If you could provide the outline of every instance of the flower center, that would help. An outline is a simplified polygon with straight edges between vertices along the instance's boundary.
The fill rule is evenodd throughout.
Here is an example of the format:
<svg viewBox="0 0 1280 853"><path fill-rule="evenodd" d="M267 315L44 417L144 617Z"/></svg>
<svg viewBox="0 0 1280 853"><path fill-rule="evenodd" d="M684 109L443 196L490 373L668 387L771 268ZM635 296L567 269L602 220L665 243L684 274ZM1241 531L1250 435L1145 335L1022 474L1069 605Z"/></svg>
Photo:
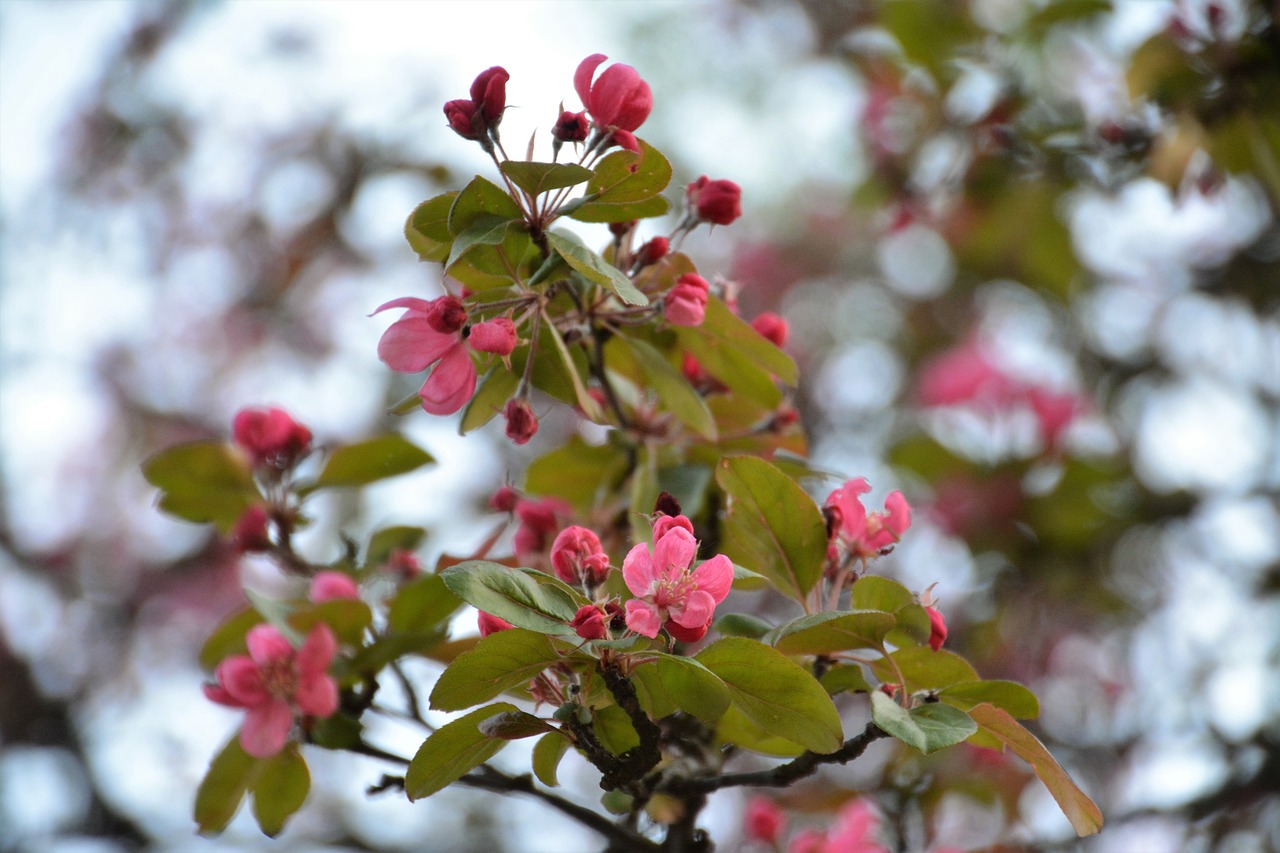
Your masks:
<svg viewBox="0 0 1280 853"><path fill-rule="evenodd" d="M260 672L264 686L272 696L282 699L291 699L297 687L297 674L292 660L274 660L260 667Z"/></svg>
<svg viewBox="0 0 1280 853"><path fill-rule="evenodd" d="M657 580L653 596L653 602L657 607L666 609L676 605L683 604L690 594L696 589L697 585L691 574L683 573L673 578Z"/></svg>

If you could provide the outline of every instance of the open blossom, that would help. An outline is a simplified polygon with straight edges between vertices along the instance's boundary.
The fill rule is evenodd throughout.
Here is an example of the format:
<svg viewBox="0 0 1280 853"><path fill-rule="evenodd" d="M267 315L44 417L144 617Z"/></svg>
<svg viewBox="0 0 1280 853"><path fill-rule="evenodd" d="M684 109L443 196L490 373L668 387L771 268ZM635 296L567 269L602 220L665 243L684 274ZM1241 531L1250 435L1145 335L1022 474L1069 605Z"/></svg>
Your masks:
<svg viewBox="0 0 1280 853"><path fill-rule="evenodd" d="M735 182L723 179L713 180L704 175L686 187L686 203L689 210L698 220L720 225L728 225L741 216L741 188Z"/></svg>
<svg viewBox="0 0 1280 853"><path fill-rule="evenodd" d="M884 513L868 513L858 497L870 491L870 487L864 477L848 480L842 487L831 492L824 506L831 530L831 537L841 539L855 556L865 559L878 555L881 551L897 542L910 525L910 507L901 492L895 491L887 495Z"/></svg>
<svg viewBox="0 0 1280 853"><path fill-rule="evenodd" d="M678 326L697 327L703 322L708 301L709 286L705 279L693 273L687 273L677 278L677 283L667 294L664 301L664 315L668 322Z"/></svg>
<svg viewBox="0 0 1280 853"><path fill-rule="evenodd" d="M575 525L566 528L558 534L551 548L551 562L561 580L573 586L585 582L590 586L597 586L607 578L609 569L609 557L603 550L599 537L589 529Z"/></svg>
<svg viewBox="0 0 1280 853"><path fill-rule="evenodd" d="M446 296L431 301L407 297L384 303L374 313L394 308L406 308L404 315L387 329L378 343L378 357L394 371L416 373L436 365L419 391L422 407L431 414L446 415L457 411L470 399L475 390L477 375L470 353L460 332L466 317L465 309L456 297Z"/></svg>
<svg viewBox="0 0 1280 853"><path fill-rule="evenodd" d="M644 543L635 544L624 560L623 574L627 587L636 597L626 602L626 624L632 631L653 638L668 620L681 627L697 631L708 625L716 607L728 595L733 579L733 565L726 556L720 554L692 569L698 547L689 523L683 516L673 519L663 516L655 526L655 544L651 547Z"/></svg>
<svg viewBox="0 0 1280 853"><path fill-rule="evenodd" d="M451 100L444 105L444 112L451 128L463 138L471 140L484 140L500 123L505 109L506 95L506 85L510 74L503 68L496 66L481 72L473 82L470 89L470 99Z"/></svg>
<svg viewBox="0 0 1280 853"><path fill-rule="evenodd" d="M308 597L312 602L317 603L339 599L359 599L359 589L357 584L351 576L343 572L337 571L322 571L315 576L311 583Z"/></svg>
<svg viewBox="0 0 1280 853"><path fill-rule="evenodd" d="M308 428L298 423L284 410L272 407L241 409L235 416L233 422L233 441L248 453L257 468L267 467L281 469L289 468L309 452L313 434Z"/></svg>
<svg viewBox="0 0 1280 853"><path fill-rule="evenodd" d="M596 70L608 57L602 54L593 54L582 61L575 72L574 84L579 97L598 128L624 132L629 136L646 120L652 108L652 94L649 86L632 66L621 64L613 64L592 81Z"/></svg>
<svg viewBox="0 0 1280 853"><path fill-rule="evenodd" d="M216 668L217 685L205 685L204 692L208 698L221 704L246 709L246 718L240 733L240 743L247 753L260 759L276 755L285 745L296 716L329 717L338 709L338 689L335 680L326 673L337 649L337 641L330 628L322 623L312 628L301 648L296 650L276 628L267 624L255 625L246 636L248 654L227 658Z"/></svg>

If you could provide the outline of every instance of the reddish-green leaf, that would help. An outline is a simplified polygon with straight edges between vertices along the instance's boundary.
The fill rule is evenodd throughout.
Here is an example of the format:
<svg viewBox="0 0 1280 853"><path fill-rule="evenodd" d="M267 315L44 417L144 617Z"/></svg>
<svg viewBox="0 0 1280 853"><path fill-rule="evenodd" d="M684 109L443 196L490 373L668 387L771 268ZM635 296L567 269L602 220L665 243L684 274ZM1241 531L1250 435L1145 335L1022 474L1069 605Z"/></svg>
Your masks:
<svg viewBox="0 0 1280 853"><path fill-rule="evenodd" d="M310 789L310 775L305 760L299 755L297 744L290 744L278 754L260 762L260 768L252 785L253 797L253 813L263 833L273 837L279 834L288 818L298 811L305 801Z"/></svg>
<svg viewBox="0 0 1280 853"><path fill-rule="evenodd" d="M559 663L561 656L546 634L516 628L492 634L480 640L473 649L458 656L441 674L430 695L430 705L433 709L451 711L464 709L493 698L512 688L523 685L549 667Z"/></svg>
<svg viewBox="0 0 1280 853"><path fill-rule="evenodd" d="M500 751L508 742L502 739L490 737L480 730L480 724L499 714L518 711L515 707L507 703L498 703L476 710L440 728L424 741L410 763L405 778L405 791L411 801L430 796L465 775Z"/></svg>
<svg viewBox="0 0 1280 853"><path fill-rule="evenodd" d="M588 181L593 175L592 171L576 164L566 163L553 163L507 160L500 163L500 169L516 186L535 197L547 191L570 187Z"/></svg>
<svg viewBox="0 0 1280 853"><path fill-rule="evenodd" d="M618 150L601 159L585 189L591 199L577 208L572 215L584 221L601 221L592 219L582 219L584 214L590 216L593 206L641 202L651 199L663 191L669 183L672 175L671 165L657 149L640 140L640 152Z"/></svg>
<svg viewBox="0 0 1280 853"><path fill-rule="evenodd" d="M1080 837L1098 833L1103 825L1103 816L1095 803L1085 795L1045 748L1042 743L1005 711L988 704L981 704L970 709L969 715L984 732L1000 740L1031 765L1036 774L1052 795Z"/></svg>

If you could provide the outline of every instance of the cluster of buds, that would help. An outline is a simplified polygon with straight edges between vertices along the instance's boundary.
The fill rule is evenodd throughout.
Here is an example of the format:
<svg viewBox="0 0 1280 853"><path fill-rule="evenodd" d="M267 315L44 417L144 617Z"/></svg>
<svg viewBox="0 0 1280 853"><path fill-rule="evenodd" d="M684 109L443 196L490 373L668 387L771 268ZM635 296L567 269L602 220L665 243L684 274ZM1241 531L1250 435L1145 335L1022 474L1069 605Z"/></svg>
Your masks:
<svg viewBox="0 0 1280 853"><path fill-rule="evenodd" d="M269 494L278 492L276 488L311 451L312 433L307 427L297 422L284 410L274 407L241 409L234 417L232 428L233 443L250 459L255 475L269 488ZM271 507L255 504L246 508L231 529L229 538L233 547L240 553L270 551L274 546L271 530L274 523L278 526L287 514L282 504Z"/></svg>
<svg viewBox="0 0 1280 853"><path fill-rule="evenodd" d="M510 75L505 69L495 66L477 76L470 89L470 99L451 100L444 105L444 112L451 129L466 139L479 142L486 151L492 152L492 144L498 141L498 128L504 114L506 103L506 85Z"/></svg>

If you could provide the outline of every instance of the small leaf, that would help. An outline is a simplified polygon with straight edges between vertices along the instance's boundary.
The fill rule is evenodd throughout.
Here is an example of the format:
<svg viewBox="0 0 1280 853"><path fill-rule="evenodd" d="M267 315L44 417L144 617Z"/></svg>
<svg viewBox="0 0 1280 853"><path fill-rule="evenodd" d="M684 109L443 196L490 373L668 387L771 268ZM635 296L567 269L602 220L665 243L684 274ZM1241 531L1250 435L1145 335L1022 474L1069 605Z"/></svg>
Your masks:
<svg viewBox="0 0 1280 853"><path fill-rule="evenodd" d="M236 612L221 623L205 641L199 654L200 665L207 671L211 671L222 661L231 656L246 653L245 637L250 628L264 621L263 617L255 608L247 607Z"/></svg>
<svg viewBox="0 0 1280 853"><path fill-rule="evenodd" d="M768 733L791 740L816 753L827 754L839 748L844 738L840 717L827 693L811 674L782 654L760 642L744 638L724 638L707 647L695 659L720 678L730 688L734 703L749 719Z"/></svg>
<svg viewBox="0 0 1280 853"><path fill-rule="evenodd" d="M880 728L901 741L926 754L960 743L978 730L978 725L961 710L939 703L924 704L908 712L888 696L879 691L873 691L871 695L873 720Z"/></svg>
<svg viewBox="0 0 1280 853"><path fill-rule="evenodd" d="M447 621L462 606L462 601L448 589L443 579L438 575L424 575L401 587L390 602L387 617L388 627L395 632L405 634L433 633L447 627Z"/></svg>
<svg viewBox="0 0 1280 853"><path fill-rule="evenodd" d="M785 654L824 654L855 649L881 649L884 638L895 624L894 616L881 611L861 610L850 612L829 612L806 615L775 629L763 640Z"/></svg>
<svg viewBox="0 0 1280 853"><path fill-rule="evenodd" d="M571 744L567 737L557 731L553 731L546 734L536 743L532 752L532 769L538 780L549 787L558 787L557 771L560 762Z"/></svg>
<svg viewBox="0 0 1280 853"><path fill-rule="evenodd" d="M238 732L214 758L198 788L194 808L194 817L202 835L215 835L223 831L234 816L258 769L258 760L247 754L240 745Z"/></svg>
<svg viewBox="0 0 1280 853"><path fill-rule="evenodd" d="M926 742L924 732L916 725L908 711L887 695L877 690L871 693L872 720L884 731L904 743L922 752L926 751Z"/></svg>
<svg viewBox="0 0 1280 853"><path fill-rule="evenodd" d="M464 709L493 698L512 688L525 685L534 677L560 661L561 656L546 635L532 631L517 628L498 632L481 639L473 649L458 656L441 674L430 695L430 707L439 710L454 711Z"/></svg>
<svg viewBox="0 0 1280 853"><path fill-rule="evenodd" d="M678 711L684 711L710 723L722 716L729 706L732 698L728 687L702 664L691 658L658 653L654 660L635 666L631 675L644 708L655 719L667 716Z"/></svg>
<svg viewBox="0 0 1280 853"><path fill-rule="evenodd" d="M639 291L624 273L602 259L599 255L582 245L572 236L558 232L547 232L546 237L549 245L575 271L591 282L609 289L628 305L642 306L648 304L649 300L643 293Z"/></svg>
<svg viewBox="0 0 1280 853"><path fill-rule="evenodd" d="M443 261L448 255L453 238L448 229L448 215L458 194L456 191L437 196L418 205L407 219L404 230L405 236L410 245L423 261Z"/></svg>
<svg viewBox="0 0 1280 853"><path fill-rule="evenodd" d="M262 502L263 498L254 480L249 462L239 451L222 442L193 442L172 447L153 455L143 463L142 470L147 481L161 490L158 505L161 510L186 520L199 523L215 523L224 534L230 529L250 505Z"/></svg>
<svg viewBox="0 0 1280 853"><path fill-rule="evenodd" d="M672 366L658 350L643 340L628 336L622 336L630 350L648 385L652 388L667 411L673 414L684 424L709 441L716 440L716 428L715 421L702 396L692 387L679 370Z"/></svg>
<svg viewBox="0 0 1280 853"><path fill-rule="evenodd" d="M976 671L965 659L944 649L936 651L927 646L897 650L889 656L897 665L905 681L904 688L909 694L924 690L939 690L959 683L980 681ZM881 659L872 664L873 673L883 682L896 683L898 679L897 673L887 660Z"/></svg>
<svg viewBox="0 0 1280 853"><path fill-rule="evenodd" d="M488 736L510 741L559 730L535 716L522 711L513 711L499 714L489 718L479 725L479 730Z"/></svg>
<svg viewBox="0 0 1280 853"><path fill-rule="evenodd" d="M938 692L938 698L942 701L966 711L981 703L987 703L1008 713L1015 718L1032 719L1039 715L1039 702L1034 693L1024 686L1016 682L1000 680L986 680L974 682L964 682L953 685Z"/></svg>
<svg viewBox="0 0 1280 853"><path fill-rule="evenodd" d="M448 216L448 226L450 234L455 238L472 225L483 216L489 215L508 220L522 219L522 213L519 206L506 191L485 178L477 176L460 192L454 200Z"/></svg>
<svg viewBox="0 0 1280 853"><path fill-rule="evenodd" d="M870 693L873 689L865 677L861 665L853 665L835 666L825 672L820 680L824 688L830 695L834 696L844 692L851 692Z"/></svg>
<svg viewBox="0 0 1280 853"><path fill-rule="evenodd" d="M1099 832L1103 824L1103 816L1095 803L1083 793L1042 744L1006 712L991 705L980 704L970 710L969 715L986 734L996 737L1031 765L1036 774L1049 791L1081 838Z"/></svg>
<svg viewBox="0 0 1280 853"><path fill-rule="evenodd" d="M780 591L801 602L822 573L826 557L826 524L813 501L795 481L766 461L751 457L733 457L722 460L717 470L716 480L729 498L723 552L738 563L769 578Z"/></svg>
<svg viewBox="0 0 1280 853"><path fill-rule="evenodd" d="M517 627L545 633L574 633L568 624L586 601L555 579L545 575L548 582L542 582L528 573L493 562L477 560L465 562L445 570L441 575L447 587L456 595L478 609L504 619Z"/></svg>
<svg viewBox="0 0 1280 853"><path fill-rule="evenodd" d="M479 217L456 237L445 264L446 271L451 270L453 266L463 258L473 249L479 246L496 246L502 243L508 234L508 228L519 227L523 224L510 219L485 214Z"/></svg>
<svg viewBox="0 0 1280 853"><path fill-rule="evenodd" d="M337 448L332 452L314 484L299 490L307 492L322 488L349 487L361 486L410 472L435 461L432 456L398 433L389 433L360 443Z"/></svg>
<svg viewBox="0 0 1280 853"><path fill-rule="evenodd" d="M585 182L594 176L592 171L576 164L535 162L507 160L500 163L500 170L518 187L534 197L551 190L570 187Z"/></svg>
<svg viewBox="0 0 1280 853"><path fill-rule="evenodd" d="M272 837L279 834L288 818L298 811L305 801L310 789L311 780L306 762L300 755L296 744L290 744L277 755L263 761L252 787L253 795L253 813L263 833Z"/></svg>
<svg viewBox="0 0 1280 853"><path fill-rule="evenodd" d="M487 736L480 730L479 725L494 716L519 710L507 703L497 703L476 710L440 728L424 741L410 763L405 778L405 791L410 800L422 799L435 793L457 780L492 757L506 745L508 741Z"/></svg>

